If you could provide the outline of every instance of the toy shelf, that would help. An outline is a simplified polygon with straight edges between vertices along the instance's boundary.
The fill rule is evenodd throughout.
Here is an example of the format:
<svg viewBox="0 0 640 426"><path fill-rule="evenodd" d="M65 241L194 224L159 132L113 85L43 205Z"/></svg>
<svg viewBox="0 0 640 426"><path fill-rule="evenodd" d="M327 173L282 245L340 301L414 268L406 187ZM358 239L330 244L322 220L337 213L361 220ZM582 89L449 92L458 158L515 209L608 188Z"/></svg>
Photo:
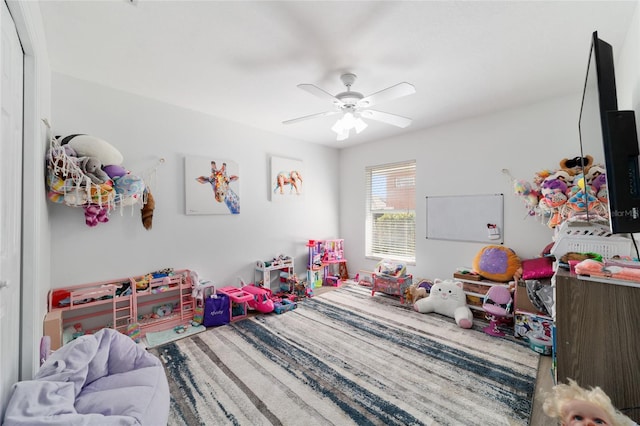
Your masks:
<svg viewBox="0 0 640 426"><path fill-rule="evenodd" d="M327 240L308 240L306 246L308 250L307 275L308 281L316 287L323 285L339 286L343 280L348 279L347 261L344 257L344 239L329 239ZM338 271L334 270L337 264Z"/></svg>
<svg viewBox="0 0 640 426"><path fill-rule="evenodd" d="M128 327L138 324L141 338L148 332L164 330L189 323L194 315L194 301L192 297L192 284L189 270L179 270L167 275L154 278L149 275L84 284L54 289L49 292L48 303L48 313L45 319L45 333L51 336L53 350L57 349L64 343L62 337L63 331L69 327L78 325L78 331L87 334L102 328L112 328L126 334Z"/></svg>
<svg viewBox="0 0 640 426"><path fill-rule="evenodd" d="M290 275L294 274L294 258L287 256L283 256L269 261L257 261L254 273L255 284L258 285L261 281L263 286L264 287L271 290L271 273L274 271L283 271Z"/></svg>

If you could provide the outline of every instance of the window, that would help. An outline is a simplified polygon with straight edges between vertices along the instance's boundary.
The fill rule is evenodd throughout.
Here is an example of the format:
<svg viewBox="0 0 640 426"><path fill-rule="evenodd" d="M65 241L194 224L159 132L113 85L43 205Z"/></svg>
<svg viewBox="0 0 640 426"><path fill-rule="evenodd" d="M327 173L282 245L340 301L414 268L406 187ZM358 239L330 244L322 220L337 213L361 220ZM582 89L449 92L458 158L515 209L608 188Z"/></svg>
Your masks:
<svg viewBox="0 0 640 426"><path fill-rule="evenodd" d="M415 262L415 161L366 167L367 202L366 221L366 257L388 258L410 262Z"/></svg>

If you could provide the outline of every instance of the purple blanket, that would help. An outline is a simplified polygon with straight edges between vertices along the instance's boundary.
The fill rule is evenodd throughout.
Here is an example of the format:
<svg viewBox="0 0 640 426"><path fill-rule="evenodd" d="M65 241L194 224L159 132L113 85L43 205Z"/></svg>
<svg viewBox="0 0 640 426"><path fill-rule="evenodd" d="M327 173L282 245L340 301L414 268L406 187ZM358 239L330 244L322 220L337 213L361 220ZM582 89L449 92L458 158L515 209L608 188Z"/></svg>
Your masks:
<svg viewBox="0 0 640 426"><path fill-rule="evenodd" d="M6 409L3 425L133 425L165 425L168 419L169 407L169 391L166 377L161 362L155 357L137 345L128 337L112 329L103 329L95 334L83 336L60 348L42 365L34 380L19 382L13 386L12 395Z"/></svg>

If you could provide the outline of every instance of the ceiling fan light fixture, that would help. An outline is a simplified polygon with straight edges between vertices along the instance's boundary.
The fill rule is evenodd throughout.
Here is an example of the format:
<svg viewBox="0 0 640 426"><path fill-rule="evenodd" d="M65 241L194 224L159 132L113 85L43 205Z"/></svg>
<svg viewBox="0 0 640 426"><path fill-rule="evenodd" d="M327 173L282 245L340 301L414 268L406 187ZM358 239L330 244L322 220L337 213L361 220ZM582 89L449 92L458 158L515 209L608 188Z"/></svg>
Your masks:
<svg viewBox="0 0 640 426"><path fill-rule="evenodd" d="M355 120L354 124L355 130L357 134L361 133L362 131L368 127L368 124L365 122L359 117Z"/></svg>
<svg viewBox="0 0 640 426"><path fill-rule="evenodd" d="M342 119L338 119L334 125L332 126L331 130L338 134L340 134L344 132L346 130L348 131L349 130L344 128L342 121Z"/></svg>
<svg viewBox="0 0 640 426"><path fill-rule="evenodd" d="M407 82L402 82L366 96L350 89L357 77L352 73L341 74L341 79L347 90L334 95L312 84L299 84L297 87L319 98L332 103L333 109L325 112L313 114L286 121L282 124L290 124L314 118L339 114L343 115L330 127L337 135L337 141L348 139L352 128L358 135L369 126L362 118L365 118L404 128L411 124L412 119L385 112L369 109L369 107L382 102L388 101L416 93L415 87Z"/></svg>
<svg viewBox="0 0 640 426"><path fill-rule="evenodd" d="M354 128L356 119L355 118L352 112L345 112L341 120L342 121L342 125L345 129L349 130L353 128Z"/></svg>

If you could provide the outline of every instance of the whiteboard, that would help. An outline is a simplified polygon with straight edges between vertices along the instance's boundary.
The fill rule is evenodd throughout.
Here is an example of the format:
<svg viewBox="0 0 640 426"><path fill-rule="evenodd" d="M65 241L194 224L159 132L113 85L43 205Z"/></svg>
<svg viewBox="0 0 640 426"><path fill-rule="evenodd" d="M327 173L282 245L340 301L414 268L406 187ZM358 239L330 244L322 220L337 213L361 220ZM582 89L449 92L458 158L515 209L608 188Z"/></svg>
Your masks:
<svg viewBox="0 0 640 426"><path fill-rule="evenodd" d="M487 243L492 244L503 244L503 206L504 198L503 194L490 194L486 195L438 196L426 196L427 239L433 239Z"/></svg>

